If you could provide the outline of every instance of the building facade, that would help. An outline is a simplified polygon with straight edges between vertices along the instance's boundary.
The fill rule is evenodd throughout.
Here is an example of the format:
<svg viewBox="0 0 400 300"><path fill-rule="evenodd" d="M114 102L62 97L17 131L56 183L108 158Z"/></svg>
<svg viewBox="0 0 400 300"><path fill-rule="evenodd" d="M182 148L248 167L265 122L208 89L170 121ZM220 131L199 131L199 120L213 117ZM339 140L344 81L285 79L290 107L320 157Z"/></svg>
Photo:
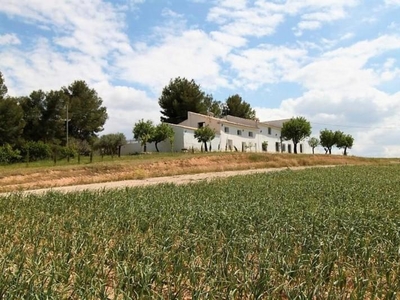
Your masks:
<svg viewBox="0 0 400 300"><path fill-rule="evenodd" d="M231 116L226 116L222 118L217 118L210 115L204 115L192 112L188 112L188 118L180 124L168 124L174 129L174 141L172 145L167 141L163 141L157 145L161 152L172 151L176 152L185 151L201 151L203 146L194 136L195 130L204 126L208 126L214 130L216 134L214 139L208 143L209 151L229 151L252 152L276 152L291 153L295 150L292 141L287 141L281 140L281 130L284 122L288 121L288 119L276 120L263 122ZM122 154L131 154L141 152L141 146L136 142L132 142L122 147ZM302 141L297 148L298 153L311 153L311 149L308 145L307 141ZM155 151L154 144L148 144L147 151Z"/></svg>

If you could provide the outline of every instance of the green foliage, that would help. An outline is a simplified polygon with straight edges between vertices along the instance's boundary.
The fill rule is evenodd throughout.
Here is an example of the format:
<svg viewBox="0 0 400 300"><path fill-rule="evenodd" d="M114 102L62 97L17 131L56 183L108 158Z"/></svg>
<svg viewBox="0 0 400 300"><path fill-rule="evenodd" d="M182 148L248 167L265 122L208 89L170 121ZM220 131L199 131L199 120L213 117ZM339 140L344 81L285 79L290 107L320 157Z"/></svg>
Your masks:
<svg viewBox="0 0 400 300"><path fill-rule="evenodd" d="M223 113L225 115L229 115L247 119L255 119L256 115L255 114L255 110L251 108L250 104L246 102L242 99L242 97L237 94L234 95L229 97L228 97L224 106Z"/></svg>
<svg viewBox="0 0 400 300"><path fill-rule="evenodd" d="M15 150L8 144L4 144L6 145L0 146L0 164L8 164L15 163L21 161L22 157L19 150Z"/></svg>
<svg viewBox="0 0 400 300"><path fill-rule="evenodd" d="M51 192L46 194L25 196L18 194L0 198L0 231L2 235L0 246L0 291L3 299L108 299L185 299L395 299L400 287L399 245L400 193L399 177L400 165L366 166L327 168L233 177L227 179L183 185L165 184L151 187L65 194Z"/></svg>
<svg viewBox="0 0 400 300"><path fill-rule="evenodd" d="M42 142L38 142L28 141L30 142L25 142L20 148L20 153L21 155L24 159L29 158L29 162L43 160L51 158L52 154L52 150L50 145Z"/></svg>
<svg viewBox="0 0 400 300"><path fill-rule="evenodd" d="M146 144L150 141L153 136L154 132L155 129L152 121L150 120L144 121L142 118L140 121L134 124L133 132L134 136L134 138L138 140L144 148L144 152L147 152L147 149Z"/></svg>
<svg viewBox="0 0 400 300"><path fill-rule="evenodd" d="M0 146L7 144L15 145L20 138L24 128L25 124L23 117L23 112L16 98L7 97L3 99L0 98Z"/></svg>
<svg viewBox="0 0 400 300"><path fill-rule="evenodd" d="M288 140L292 140L294 145L294 153L297 153L297 144L307 137L311 136L311 125L309 121L308 121L303 117L295 117L297 118L292 118L288 121L284 123L282 128L281 135L283 139Z"/></svg>
<svg viewBox="0 0 400 300"><path fill-rule="evenodd" d="M190 81L185 78L178 77L173 80L171 79L169 84L163 90L159 100L159 104L162 110L161 111L162 116L160 121L174 124L178 124L187 119L187 115L188 111L202 114L206 114L209 112L216 114L220 114L219 103L213 99L211 95L207 95L202 91L200 86L193 80Z"/></svg>
<svg viewBox="0 0 400 300"><path fill-rule="evenodd" d="M331 130L325 129L320 131L320 145L326 149L324 150L330 154L331 154L332 147L336 144L337 141L335 133Z"/></svg>
<svg viewBox="0 0 400 300"><path fill-rule="evenodd" d="M5 85L3 76L1 72L0 73L0 100L1 100L6 97L8 90L7 86Z"/></svg>
<svg viewBox="0 0 400 300"><path fill-rule="evenodd" d="M312 152L314 155L314 150L320 143L319 139L315 137L311 137L308 141L309 146L312 148Z"/></svg>
<svg viewBox="0 0 400 300"><path fill-rule="evenodd" d="M70 121L68 122L69 126L69 132L70 136L80 140L84 140L88 141L102 131L105 123L108 117L106 109L102 104L103 102L95 90L89 88L85 81L75 81L67 87L63 87L62 89L67 99L64 105L68 110L68 114Z"/></svg>
<svg viewBox="0 0 400 300"><path fill-rule="evenodd" d="M122 133L117 133L113 134L109 134L101 136L99 140L98 139L96 148L100 150L102 155L109 155L113 156L119 153L120 146L122 146L126 144L126 138L124 134Z"/></svg>
<svg viewBox="0 0 400 300"><path fill-rule="evenodd" d="M206 153L208 151L207 142L209 142L213 140L214 139L216 134L214 129L210 128L208 125L195 129L194 136L200 143L204 143Z"/></svg>
<svg viewBox="0 0 400 300"><path fill-rule="evenodd" d="M150 142L154 142L157 152L159 152L158 145L161 142L168 139L170 141L174 136L174 131L172 127L166 123L161 123L155 127L152 135L149 141Z"/></svg>
<svg viewBox="0 0 400 300"><path fill-rule="evenodd" d="M344 134L344 133L340 131L336 131L335 133L336 139L336 146L340 149L344 149L343 155L347 155L347 149L351 149L353 145L354 141L354 138L349 134Z"/></svg>

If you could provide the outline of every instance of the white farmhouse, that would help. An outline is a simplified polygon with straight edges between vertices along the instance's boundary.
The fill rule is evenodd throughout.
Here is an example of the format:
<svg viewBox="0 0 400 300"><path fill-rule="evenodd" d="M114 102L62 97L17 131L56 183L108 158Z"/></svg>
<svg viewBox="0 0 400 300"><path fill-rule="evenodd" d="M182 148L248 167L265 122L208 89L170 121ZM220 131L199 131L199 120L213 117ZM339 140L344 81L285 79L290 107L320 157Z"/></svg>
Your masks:
<svg viewBox="0 0 400 300"><path fill-rule="evenodd" d="M252 120L231 116L226 116L222 118L217 118L210 115L204 115L192 112L188 112L188 118L179 124L169 124L175 132L174 141L172 145L167 141L163 141L157 145L161 152L201 151L203 144L198 142L194 135L195 130L200 127L209 125L216 133L215 138L208 144L210 151L229 151L252 152L281 152L292 153L294 148L292 141L287 141L281 140L281 130L284 122L288 121L288 119L275 120L271 121L261 122L257 120ZM122 147L121 153L126 154L141 153L141 146L137 141L133 141ZM298 146L298 153L312 153L306 141L302 141ZM147 144L148 151L152 152L156 151L154 144Z"/></svg>

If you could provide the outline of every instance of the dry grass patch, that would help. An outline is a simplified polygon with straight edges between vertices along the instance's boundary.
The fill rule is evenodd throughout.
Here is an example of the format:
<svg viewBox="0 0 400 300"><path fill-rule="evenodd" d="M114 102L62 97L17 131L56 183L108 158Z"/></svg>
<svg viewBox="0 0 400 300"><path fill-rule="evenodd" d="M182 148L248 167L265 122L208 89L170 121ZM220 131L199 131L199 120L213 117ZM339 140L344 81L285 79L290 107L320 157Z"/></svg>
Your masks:
<svg viewBox="0 0 400 300"><path fill-rule="evenodd" d="M189 153L164 156L155 154L120 158L116 158L112 161L100 162L89 164L75 164L59 166L29 167L22 165L18 167L1 167L0 186L0 192L4 192L52 187L126 180L175 175L226 171L263 168L271 168L326 165L339 165L350 164L354 165L365 164L376 164L399 163L400 160L396 160L353 157L321 155L252 153Z"/></svg>

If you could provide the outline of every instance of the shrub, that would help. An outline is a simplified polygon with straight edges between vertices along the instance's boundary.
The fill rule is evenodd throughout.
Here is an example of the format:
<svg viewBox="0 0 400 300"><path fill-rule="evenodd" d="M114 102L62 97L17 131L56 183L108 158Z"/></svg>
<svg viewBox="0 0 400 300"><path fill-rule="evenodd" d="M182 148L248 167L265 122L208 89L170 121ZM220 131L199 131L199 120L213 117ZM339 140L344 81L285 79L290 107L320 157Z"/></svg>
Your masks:
<svg viewBox="0 0 400 300"><path fill-rule="evenodd" d="M9 144L5 144L5 145L0 147L0 164L9 164L13 163L20 162L22 157L21 158L20 151L18 150L14 150Z"/></svg>
<svg viewBox="0 0 400 300"><path fill-rule="evenodd" d="M52 153L51 148L51 146L42 142L37 142L29 141L22 146L20 150L21 154L22 157L25 158L29 157L29 161L34 161L43 160L51 158Z"/></svg>

